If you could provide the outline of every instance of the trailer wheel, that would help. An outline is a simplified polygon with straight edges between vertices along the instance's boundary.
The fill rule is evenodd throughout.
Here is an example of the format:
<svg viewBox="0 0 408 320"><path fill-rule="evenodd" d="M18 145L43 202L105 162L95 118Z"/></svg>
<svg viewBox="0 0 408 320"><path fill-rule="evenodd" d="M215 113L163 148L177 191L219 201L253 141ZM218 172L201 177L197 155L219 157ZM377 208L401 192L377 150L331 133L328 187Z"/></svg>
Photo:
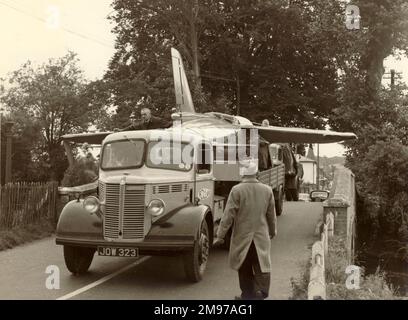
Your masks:
<svg viewBox="0 0 408 320"><path fill-rule="evenodd" d="M194 282L198 282L202 280L204 273L206 269L209 255L210 241L209 232L207 222L203 219L199 233L198 239L195 243L193 250L189 251L183 255L183 259L185 272L188 280Z"/></svg>
<svg viewBox="0 0 408 320"><path fill-rule="evenodd" d="M91 248L87 248L71 246L64 245L64 258L67 269L74 275L79 275L87 272L92 262L95 250Z"/></svg>
<svg viewBox="0 0 408 320"><path fill-rule="evenodd" d="M281 188L280 186L279 191L275 200L275 205L276 215L279 216L283 213L283 200L284 194L282 186Z"/></svg>

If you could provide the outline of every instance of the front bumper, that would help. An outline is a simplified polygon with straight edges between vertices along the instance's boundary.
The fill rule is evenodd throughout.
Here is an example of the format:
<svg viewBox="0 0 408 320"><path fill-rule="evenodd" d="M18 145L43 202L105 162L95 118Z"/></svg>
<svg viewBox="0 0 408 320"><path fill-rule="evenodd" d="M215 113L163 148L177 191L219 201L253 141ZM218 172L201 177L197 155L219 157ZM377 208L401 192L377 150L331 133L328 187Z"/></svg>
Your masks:
<svg viewBox="0 0 408 320"><path fill-rule="evenodd" d="M148 236L141 242L117 242L119 241L112 242L104 240L102 237L98 237L80 236L70 237L66 235L57 235L56 242L57 245L66 245L83 247L94 248L96 249L98 246L138 248L141 255L160 255L187 251L192 249L194 245L194 237L190 236Z"/></svg>

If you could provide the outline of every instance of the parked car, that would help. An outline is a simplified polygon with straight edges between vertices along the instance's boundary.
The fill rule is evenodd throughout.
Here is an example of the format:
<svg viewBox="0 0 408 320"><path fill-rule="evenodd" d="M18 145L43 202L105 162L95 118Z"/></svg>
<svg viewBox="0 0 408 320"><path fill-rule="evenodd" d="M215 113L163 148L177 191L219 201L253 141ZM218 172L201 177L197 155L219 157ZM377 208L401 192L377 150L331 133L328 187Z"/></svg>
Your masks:
<svg viewBox="0 0 408 320"><path fill-rule="evenodd" d="M312 202L322 202L328 199L330 194L330 192L326 190L315 190L310 193L310 197Z"/></svg>

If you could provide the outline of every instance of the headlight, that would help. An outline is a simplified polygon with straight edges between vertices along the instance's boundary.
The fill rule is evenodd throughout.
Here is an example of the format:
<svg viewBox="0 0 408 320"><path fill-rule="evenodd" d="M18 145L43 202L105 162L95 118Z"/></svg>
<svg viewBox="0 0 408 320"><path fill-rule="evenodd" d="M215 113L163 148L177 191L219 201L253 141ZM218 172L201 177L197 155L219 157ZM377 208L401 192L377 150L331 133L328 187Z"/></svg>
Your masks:
<svg viewBox="0 0 408 320"><path fill-rule="evenodd" d="M93 196L89 196L84 200L83 205L84 209L91 214L93 214L98 212L100 208L100 203L99 199Z"/></svg>
<svg viewBox="0 0 408 320"><path fill-rule="evenodd" d="M165 209L165 205L163 201L160 199L153 199L149 204L147 208L148 213L155 217L159 216L163 214Z"/></svg>

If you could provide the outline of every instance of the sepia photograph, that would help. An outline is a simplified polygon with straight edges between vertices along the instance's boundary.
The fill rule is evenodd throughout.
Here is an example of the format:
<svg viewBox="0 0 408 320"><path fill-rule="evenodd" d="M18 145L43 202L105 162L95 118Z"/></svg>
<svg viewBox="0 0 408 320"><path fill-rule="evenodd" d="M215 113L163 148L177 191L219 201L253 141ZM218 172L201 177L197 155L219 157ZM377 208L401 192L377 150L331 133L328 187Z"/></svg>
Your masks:
<svg viewBox="0 0 408 320"><path fill-rule="evenodd" d="M213 316L250 318L260 313L259 300L408 300L408 1L401 0L0 0L0 300L80 300L151 301L140 308L156 319Z"/></svg>

